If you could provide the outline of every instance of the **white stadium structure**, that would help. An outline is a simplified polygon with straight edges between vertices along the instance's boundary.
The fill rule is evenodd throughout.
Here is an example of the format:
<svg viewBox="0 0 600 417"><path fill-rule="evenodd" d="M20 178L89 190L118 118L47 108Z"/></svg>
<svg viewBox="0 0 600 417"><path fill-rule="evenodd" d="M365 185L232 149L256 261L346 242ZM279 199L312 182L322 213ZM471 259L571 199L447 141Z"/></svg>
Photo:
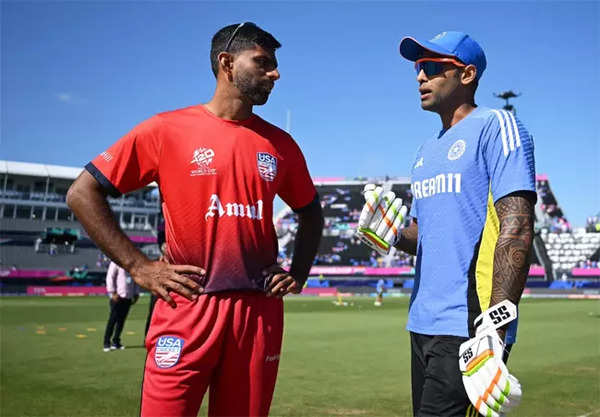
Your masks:
<svg viewBox="0 0 600 417"><path fill-rule="evenodd" d="M76 293L99 293L108 260L88 237L67 206L65 201L67 189L83 168L8 161L0 161L0 291L4 294L51 294L68 292L77 287ZM394 251L386 257L379 257L355 238L354 232L363 202L361 191L366 183L375 182L395 192L409 205L412 199L409 178L314 178L325 214L325 228L320 248L311 273L310 287L328 287L336 285L372 285L373 281L384 277L389 288L405 286L414 276L413 257ZM572 230L562 211L545 175L537 177L538 204L536 210L538 237L546 245L537 245L532 261L528 286L571 288L598 288L600 281L599 256L600 234L582 229ZM109 197L110 204L122 228L138 246L150 256L157 256L156 235L160 222L160 199L156 184L114 199ZM274 218L280 246L279 263L289 265L297 223L293 212L285 207Z"/></svg>

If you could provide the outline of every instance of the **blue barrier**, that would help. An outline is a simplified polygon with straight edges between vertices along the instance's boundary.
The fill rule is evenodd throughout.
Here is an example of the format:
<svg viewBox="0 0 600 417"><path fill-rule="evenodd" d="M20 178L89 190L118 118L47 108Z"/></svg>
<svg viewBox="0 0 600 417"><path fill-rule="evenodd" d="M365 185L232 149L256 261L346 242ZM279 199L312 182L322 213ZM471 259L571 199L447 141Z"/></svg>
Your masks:
<svg viewBox="0 0 600 417"><path fill-rule="evenodd" d="M414 287L414 279L408 279L403 282L403 288L409 289L413 289Z"/></svg>
<svg viewBox="0 0 600 417"><path fill-rule="evenodd" d="M573 288L573 283L569 281L555 281L551 283L549 287L551 289L569 289Z"/></svg>

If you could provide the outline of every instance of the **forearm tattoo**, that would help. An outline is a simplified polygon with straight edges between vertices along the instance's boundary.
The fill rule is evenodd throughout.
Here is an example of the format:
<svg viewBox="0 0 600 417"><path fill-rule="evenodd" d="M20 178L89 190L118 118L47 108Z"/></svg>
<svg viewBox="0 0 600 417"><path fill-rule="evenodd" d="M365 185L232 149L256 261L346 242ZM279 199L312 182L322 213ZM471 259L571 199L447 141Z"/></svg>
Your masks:
<svg viewBox="0 0 600 417"><path fill-rule="evenodd" d="M534 218L532 201L528 197L514 194L499 199L495 205L500 224L500 231L495 250L494 261L492 290L490 306L507 299L518 305L525 286L529 268L529 254L532 247L533 235L533 224Z"/></svg>

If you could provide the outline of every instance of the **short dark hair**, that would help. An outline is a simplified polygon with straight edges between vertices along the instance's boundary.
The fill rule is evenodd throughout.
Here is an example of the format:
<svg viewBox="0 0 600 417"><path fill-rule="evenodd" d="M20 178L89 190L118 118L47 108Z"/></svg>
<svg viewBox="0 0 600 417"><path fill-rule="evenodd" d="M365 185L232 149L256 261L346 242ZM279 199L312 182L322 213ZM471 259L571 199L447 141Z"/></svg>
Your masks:
<svg viewBox="0 0 600 417"><path fill-rule="evenodd" d="M229 25L221 29L213 36L211 46L210 57L212 70L216 78L218 72L219 64L218 57L219 53L224 52L227 47L227 52L234 54L244 50L251 49L257 45L267 50L273 51L281 46L280 42L275 39L272 35L251 22ZM235 38L231 38L235 31Z"/></svg>

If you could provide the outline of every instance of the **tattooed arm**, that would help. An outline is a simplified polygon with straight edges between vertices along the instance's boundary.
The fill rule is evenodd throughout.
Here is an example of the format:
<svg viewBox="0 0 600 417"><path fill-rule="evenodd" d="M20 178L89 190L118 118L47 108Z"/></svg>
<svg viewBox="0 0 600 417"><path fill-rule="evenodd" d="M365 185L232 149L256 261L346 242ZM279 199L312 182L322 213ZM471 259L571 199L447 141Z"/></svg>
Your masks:
<svg viewBox="0 0 600 417"><path fill-rule="evenodd" d="M524 289L529 269L529 255L532 247L533 237L535 194L531 192L515 192L500 199L494 204L500 223L500 231L494 254L492 292L490 302L490 307L506 299L517 305ZM501 337L504 338L505 328L499 331Z"/></svg>

